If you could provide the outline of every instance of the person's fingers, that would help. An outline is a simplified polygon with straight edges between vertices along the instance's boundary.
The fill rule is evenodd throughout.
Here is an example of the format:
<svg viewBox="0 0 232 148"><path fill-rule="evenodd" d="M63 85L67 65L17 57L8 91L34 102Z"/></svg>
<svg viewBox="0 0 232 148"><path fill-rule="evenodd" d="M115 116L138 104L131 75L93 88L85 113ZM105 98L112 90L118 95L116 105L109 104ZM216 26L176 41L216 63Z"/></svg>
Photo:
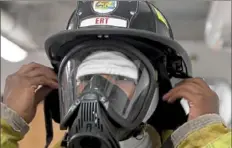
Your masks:
<svg viewBox="0 0 232 148"><path fill-rule="evenodd" d="M45 76L46 77L50 79L52 79L56 81L57 81L57 76L54 71L53 72L50 68L44 67L38 67L40 68L36 68L26 74L26 76L31 77Z"/></svg>
<svg viewBox="0 0 232 148"><path fill-rule="evenodd" d="M187 100L189 102L193 102L193 103L197 101L198 99L196 97L197 94L195 94L190 91L186 89L181 89L183 90L178 90L178 91L170 95L166 100L167 102L171 103L175 101L179 98L183 98Z"/></svg>
<svg viewBox="0 0 232 148"><path fill-rule="evenodd" d="M190 82L187 82L183 83L177 86L172 89L166 94L163 96L164 101L165 100L170 97L173 93L174 94L180 90L184 91L185 90L186 90L192 93L198 94L202 92L202 88L198 85L194 83Z"/></svg>
<svg viewBox="0 0 232 148"><path fill-rule="evenodd" d="M196 84L203 88L203 89L208 90L210 88L208 84L201 78L189 78L191 79L187 79L183 80L183 83L187 82L191 82Z"/></svg>
<svg viewBox="0 0 232 148"><path fill-rule="evenodd" d="M17 73L20 74L25 74L31 71L36 68L42 67L46 67L46 66L33 62L26 65L23 65L18 71ZM49 68L48 66L47 68Z"/></svg>
<svg viewBox="0 0 232 148"><path fill-rule="evenodd" d="M45 98L53 89L49 87L45 86L43 86L37 90L35 96L35 103L36 105L40 103L41 101L45 99Z"/></svg>
<svg viewBox="0 0 232 148"><path fill-rule="evenodd" d="M32 70L36 67L38 67L38 64L33 62L31 62L31 63L23 65L17 72L19 74L23 74L28 72Z"/></svg>
<svg viewBox="0 0 232 148"><path fill-rule="evenodd" d="M44 86L48 86L52 88L58 88L58 83L55 81L51 79L46 78L48 77L43 76L39 76L39 77L28 78L31 85L32 86L36 86L36 87L40 85Z"/></svg>

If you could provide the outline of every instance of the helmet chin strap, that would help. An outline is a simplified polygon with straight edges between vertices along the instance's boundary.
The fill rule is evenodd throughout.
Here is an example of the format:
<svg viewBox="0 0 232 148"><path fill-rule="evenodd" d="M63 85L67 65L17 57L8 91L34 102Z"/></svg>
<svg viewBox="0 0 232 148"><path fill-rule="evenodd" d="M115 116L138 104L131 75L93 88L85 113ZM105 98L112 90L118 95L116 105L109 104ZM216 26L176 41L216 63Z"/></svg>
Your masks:
<svg viewBox="0 0 232 148"><path fill-rule="evenodd" d="M59 114L54 114L58 112L59 112L58 95L58 90L54 90L48 94L45 98L44 103L44 115L45 121L46 137L46 143L45 148L48 148L53 138L53 129L52 120L53 120L57 123L61 122L60 121L60 119Z"/></svg>
<svg viewBox="0 0 232 148"><path fill-rule="evenodd" d="M50 99L45 99L44 102L44 114L45 120L46 136L46 143L45 148L48 148L51 143L51 142L53 138L53 132L52 117L50 107L50 105L48 101L46 101Z"/></svg>

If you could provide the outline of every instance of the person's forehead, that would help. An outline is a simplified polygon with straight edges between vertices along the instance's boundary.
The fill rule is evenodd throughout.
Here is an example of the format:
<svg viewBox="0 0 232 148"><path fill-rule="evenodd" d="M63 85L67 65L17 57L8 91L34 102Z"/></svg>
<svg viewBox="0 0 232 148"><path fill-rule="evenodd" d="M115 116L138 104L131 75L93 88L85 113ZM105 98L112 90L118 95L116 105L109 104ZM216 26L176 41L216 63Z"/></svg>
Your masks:
<svg viewBox="0 0 232 148"><path fill-rule="evenodd" d="M115 76L113 75L117 75L117 78L119 78L119 76L124 76L126 80L127 77L132 79L137 80L138 78L138 70L139 72L137 65L129 58L120 52L106 51L99 51L91 54L84 59L79 66L77 70L76 78L86 75L92 75L101 74L106 75L104 74L108 75L103 77L111 78Z"/></svg>

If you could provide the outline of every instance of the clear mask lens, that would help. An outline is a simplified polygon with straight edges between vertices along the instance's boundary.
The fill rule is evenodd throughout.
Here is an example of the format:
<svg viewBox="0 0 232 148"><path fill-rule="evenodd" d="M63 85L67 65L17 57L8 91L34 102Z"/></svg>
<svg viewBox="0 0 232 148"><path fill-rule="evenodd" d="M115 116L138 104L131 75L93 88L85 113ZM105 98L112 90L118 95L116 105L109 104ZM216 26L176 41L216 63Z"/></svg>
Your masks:
<svg viewBox="0 0 232 148"><path fill-rule="evenodd" d="M98 101L102 103L109 115L116 115L124 120L133 121L137 116L142 108L145 97L141 97L142 95L146 95L150 82L148 71L140 60L135 58L135 59L130 58L119 52L113 51L99 51L97 52L90 53L84 57L80 57L80 55L74 55L67 61L61 76L61 82L62 86L60 91L61 93L61 97L60 101L62 110L62 114L61 118L66 115L70 107L75 101L79 100L80 102L83 100L83 96L88 93L96 93L100 96Z"/></svg>

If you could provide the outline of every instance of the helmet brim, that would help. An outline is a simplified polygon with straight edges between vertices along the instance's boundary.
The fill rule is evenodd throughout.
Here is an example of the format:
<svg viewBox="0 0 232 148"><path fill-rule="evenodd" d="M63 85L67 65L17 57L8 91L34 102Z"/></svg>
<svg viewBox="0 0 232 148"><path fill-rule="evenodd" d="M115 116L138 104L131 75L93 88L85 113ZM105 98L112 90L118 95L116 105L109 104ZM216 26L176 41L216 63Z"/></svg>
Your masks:
<svg viewBox="0 0 232 148"><path fill-rule="evenodd" d="M49 37L45 42L45 49L48 56L50 56L51 51L53 51L67 43L75 39L82 39L83 37L92 36L97 36L102 35L102 36L106 35L111 36L122 36L130 38L130 37L134 37L142 39L151 40L149 41L157 42L164 45L173 50L178 54L181 55L186 63L190 70L192 69L191 63L187 53L179 43L167 37L162 36L152 32L143 30L123 28L81 28L77 30L68 30L62 31Z"/></svg>

